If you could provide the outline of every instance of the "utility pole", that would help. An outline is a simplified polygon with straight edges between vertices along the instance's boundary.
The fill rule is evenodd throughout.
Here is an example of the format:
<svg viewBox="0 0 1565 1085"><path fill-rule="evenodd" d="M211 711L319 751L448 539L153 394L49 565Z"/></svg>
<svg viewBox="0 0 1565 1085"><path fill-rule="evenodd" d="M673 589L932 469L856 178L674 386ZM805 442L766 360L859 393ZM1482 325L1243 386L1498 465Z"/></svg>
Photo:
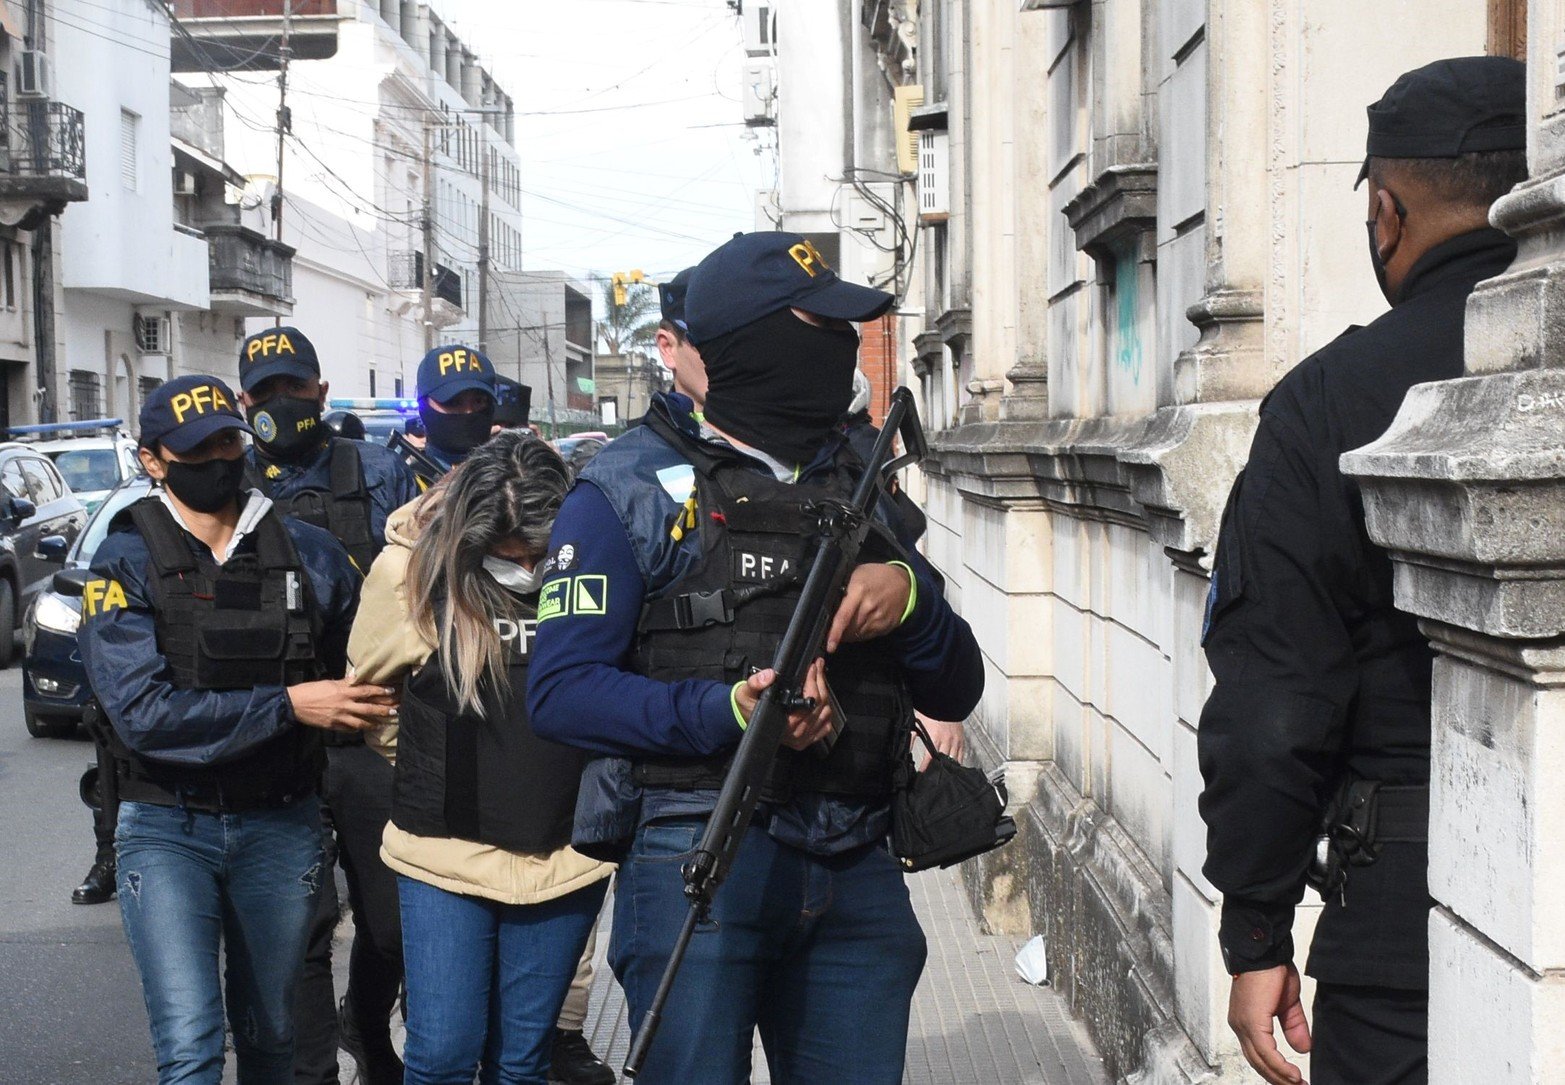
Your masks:
<svg viewBox="0 0 1565 1085"><path fill-rule="evenodd" d="M279 46L279 103L277 113L277 167L276 189L273 196L272 205L275 239L280 243L283 238L283 182L285 151L285 135L291 131L291 116L287 103L287 89L289 65L291 54L290 37L293 4L291 0L283 0L283 23ZM274 317L274 326L281 326L281 314Z"/></svg>
<svg viewBox="0 0 1565 1085"><path fill-rule="evenodd" d="M434 251L433 197L432 128L428 115L423 118L422 133L422 173L423 199L421 227L422 231L422 269L420 277L424 347L426 352L434 348L433 299Z"/></svg>
<svg viewBox="0 0 1565 1085"><path fill-rule="evenodd" d="M478 130L481 143L480 154L481 196L478 233L478 346L480 351L487 353L488 301L490 270L490 162L489 141L485 130L487 121L481 121Z"/></svg>

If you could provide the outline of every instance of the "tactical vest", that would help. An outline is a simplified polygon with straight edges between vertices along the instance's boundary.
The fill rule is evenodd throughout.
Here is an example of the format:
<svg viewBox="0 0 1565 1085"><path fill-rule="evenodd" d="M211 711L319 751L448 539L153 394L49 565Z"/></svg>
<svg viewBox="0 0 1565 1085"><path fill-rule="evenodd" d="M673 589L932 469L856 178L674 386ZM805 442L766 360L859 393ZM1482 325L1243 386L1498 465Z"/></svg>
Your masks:
<svg viewBox="0 0 1565 1085"><path fill-rule="evenodd" d="M702 677L731 685L771 665L801 592L819 538L815 501L846 500L863 465L845 445L827 477L789 484L762 473L737 453L712 447L695 448L678 435L664 438L693 456L697 506L684 522L689 529L699 523L700 557L683 576L643 604L631 658L633 671L666 682ZM882 641L842 645L827 660L827 680L847 718L830 756L781 749L763 798L782 802L799 792L876 797L890 795L894 769L909 757L912 705L895 658ZM705 758L654 758L637 762L635 777L643 786L694 789L720 788L731 754ZM867 541L860 562L891 560L899 553L888 531L876 531ZM647 423L661 429L659 418Z"/></svg>
<svg viewBox="0 0 1565 1085"><path fill-rule="evenodd" d="M392 802L392 821L403 830L422 837L464 839L523 853L549 853L569 843L579 782L588 754L538 737L531 730L526 711L526 687L535 611L528 606L517 619L496 619L505 659L505 678L498 688L487 681L480 686L483 714L460 708L446 683L437 652L404 681Z"/></svg>
<svg viewBox="0 0 1565 1085"><path fill-rule="evenodd" d="M383 544L372 532L370 493L363 474L360 454L355 441L338 438L331 440L328 488L307 487L285 496L275 494L271 483L247 461L245 484L259 489L270 497L280 515L294 517L327 531L342 544L361 573L366 574Z"/></svg>
<svg viewBox="0 0 1565 1085"><path fill-rule="evenodd" d="M298 553L280 517L272 509L255 525L253 551L237 554L219 566L208 551L197 554L169 511L156 496L137 501L127 511L149 550L153 568L151 590L158 649L171 670L173 686L183 690L242 690L262 686L287 686L324 677L316 648L320 640L319 607ZM209 808L238 809L278 805L313 789L321 763L316 728L294 726L234 761L207 767L170 766L122 749L122 798L171 805L186 801Z"/></svg>

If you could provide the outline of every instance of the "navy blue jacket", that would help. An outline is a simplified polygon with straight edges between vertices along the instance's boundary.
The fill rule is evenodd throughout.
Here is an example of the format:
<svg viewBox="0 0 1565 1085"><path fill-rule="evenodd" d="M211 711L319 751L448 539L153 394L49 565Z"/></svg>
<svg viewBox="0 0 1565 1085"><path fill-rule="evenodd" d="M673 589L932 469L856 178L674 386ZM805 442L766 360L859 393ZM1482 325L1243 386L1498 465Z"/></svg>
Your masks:
<svg viewBox="0 0 1565 1085"><path fill-rule="evenodd" d="M158 648L153 607L154 572L146 543L132 524L112 531L97 550L91 574L106 583L84 603L79 645L89 683L123 744L147 759L185 767L218 765L242 756L296 724L283 685L228 691L175 689L169 664ZM288 517L283 522L298 552L322 614L321 661L332 676L344 674L348 633L358 604L361 579L341 545L326 531ZM236 553L253 550L254 536L245 536ZM196 553L205 545L187 532L186 539Z"/></svg>
<svg viewBox="0 0 1565 1085"><path fill-rule="evenodd" d="M385 446L369 441L353 441L358 447L361 469L370 498L370 530L378 551L385 543L385 526L390 513L418 496L419 490L415 475L403 460ZM350 439L334 436L323 445L319 453L307 463L297 464L261 458L253 445L247 453L251 464L266 480L275 498L286 499L306 489L330 490L330 465L333 442Z"/></svg>
<svg viewBox="0 0 1565 1085"><path fill-rule="evenodd" d="M711 680L660 681L630 672L627 663L644 600L658 597L685 574L700 556L699 517L686 513L695 489L690 460L644 425L605 446L567 497L555 525L546 562L528 697L533 728L542 736L621 759L652 755L705 756L731 749L741 737L727 685ZM983 665L971 630L941 597L939 577L920 556L910 556L917 585L917 605L900 628L889 634L916 707L937 719L964 719L976 705L983 689ZM628 796L621 764L595 762L583 783L584 802L578 809L578 838L593 818L620 831L652 816L709 810L716 795ZM773 825L774 836L810 850L834 852L884 835L884 817L869 818L844 800L816 797L821 808L791 810L794 833ZM653 406L693 441L702 440L689 398L672 394L654 398ZM832 443L800 477L807 478L831 464L836 445ZM617 810L590 810L595 797ZM682 521L698 525L689 530L675 530ZM625 808L640 801L639 814Z"/></svg>

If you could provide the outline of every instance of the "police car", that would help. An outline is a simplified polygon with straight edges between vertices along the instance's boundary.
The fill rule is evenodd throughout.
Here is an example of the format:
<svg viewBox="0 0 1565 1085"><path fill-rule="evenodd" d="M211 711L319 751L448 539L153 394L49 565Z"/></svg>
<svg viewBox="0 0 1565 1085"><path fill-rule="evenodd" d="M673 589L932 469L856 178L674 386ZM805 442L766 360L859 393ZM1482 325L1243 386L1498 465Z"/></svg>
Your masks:
<svg viewBox="0 0 1565 1085"><path fill-rule="evenodd" d="M64 555L64 566L28 609L23 625L23 704L25 725L34 737L68 737L76 731L90 694L77 644L77 633L81 616L81 594L94 553L105 537L114 515L151 491L151 481L142 473L122 483L103 500Z"/></svg>
<svg viewBox="0 0 1565 1085"><path fill-rule="evenodd" d="M10 427L10 436L25 439L29 447L47 456L53 463L71 490L90 512L120 483L140 473L136 443L123 428L123 421L117 417L73 422Z"/></svg>
<svg viewBox="0 0 1565 1085"><path fill-rule="evenodd" d="M406 432L410 421L417 431L420 426L417 399L397 398L332 397L328 400L324 420L335 430L339 430L344 417L349 414L355 415L364 426L364 439L384 445L388 444L393 433Z"/></svg>

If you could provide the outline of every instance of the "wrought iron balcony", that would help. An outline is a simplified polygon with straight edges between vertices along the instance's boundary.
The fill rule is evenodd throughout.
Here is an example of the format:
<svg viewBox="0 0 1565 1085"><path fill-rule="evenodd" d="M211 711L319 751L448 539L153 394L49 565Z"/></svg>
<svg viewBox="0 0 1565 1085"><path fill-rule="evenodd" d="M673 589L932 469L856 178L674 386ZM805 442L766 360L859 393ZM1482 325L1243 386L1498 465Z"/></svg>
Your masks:
<svg viewBox="0 0 1565 1085"><path fill-rule="evenodd" d="M394 251L389 254L389 282L392 287L399 290L422 291L424 280L424 260L422 251ZM461 276L453 269L436 261L432 283L432 293L435 299L443 301L459 310L463 308Z"/></svg>
<svg viewBox="0 0 1565 1085"><path fill-rule="evenodd" d="M239 224L215 223L201 227L208 241L211 305L214 310L245 315L287 315L293 311L292 260L294 248Z"/></svg>
<svg viewBox="0 0 1565 1085"><path fill-rule="evenodd" d="M34 200L61 204L87 199L83 112L61 102L38 98L19 98L5 104L0 131L0 200Z"/></svg>

